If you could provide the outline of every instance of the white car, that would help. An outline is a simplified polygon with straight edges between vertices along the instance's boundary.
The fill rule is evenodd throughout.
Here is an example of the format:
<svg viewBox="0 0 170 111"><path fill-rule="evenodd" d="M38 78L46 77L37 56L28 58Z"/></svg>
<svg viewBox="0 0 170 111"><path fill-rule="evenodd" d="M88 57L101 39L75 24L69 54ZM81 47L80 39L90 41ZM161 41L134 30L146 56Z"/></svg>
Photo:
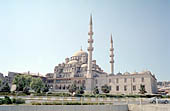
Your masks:
<svg viewBox="0 0 170 111"><path fill-rule="evenodd" d="M154 103L154 104L158 103L163 104L168 104L170 102L168 100L164 99L162 99L154 97L155 98L151 98L150 101L150 103Z"/></svg>

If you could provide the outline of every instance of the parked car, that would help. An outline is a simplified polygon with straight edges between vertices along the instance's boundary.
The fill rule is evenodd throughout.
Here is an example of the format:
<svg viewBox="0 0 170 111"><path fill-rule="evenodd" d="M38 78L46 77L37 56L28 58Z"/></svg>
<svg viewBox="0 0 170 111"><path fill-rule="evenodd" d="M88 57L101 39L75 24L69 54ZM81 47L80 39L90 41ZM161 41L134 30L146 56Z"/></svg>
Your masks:
<svg viewBox="0 0 170 111"><path fill-rule="evenodd" d="M156 104L157 103L164 104L168 104L169 102L169 101L165 99L162 99L154 97L150 99L150 103Z"/></svg>

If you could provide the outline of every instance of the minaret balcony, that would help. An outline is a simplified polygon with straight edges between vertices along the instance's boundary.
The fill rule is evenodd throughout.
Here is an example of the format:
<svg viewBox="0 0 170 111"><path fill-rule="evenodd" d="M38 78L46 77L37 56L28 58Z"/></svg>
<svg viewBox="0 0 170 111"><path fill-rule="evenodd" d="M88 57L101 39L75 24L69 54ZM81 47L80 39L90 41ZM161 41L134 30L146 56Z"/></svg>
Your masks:
<svg viewBox="0 0 170 111"><path fill-rule="evenodd" d="M88 39L88 43L93 43L93 39Z"/></svg>
<svg viewBox="0 0 170 111"><path fill-rule="evenodd" d="M87 35L93 35L93 32L91 31L87 33L89 34Z"/></svg>
<svg viewBox="0 0 170 111"><path fill-rule="evenodd" d="M88 50L89 51L93 51L93 47L88 47L87 51Z"/></svg>
<svg viewBox="0 0 170 111"><path fill-rule="evenodd" d="M110 57L114 57L114 55L110 55Z"/></svg>
<svg viewBox="0 0 170 111"><path fill-rule="evenodd" d="M114 63L114 61L110 61L110 63Z"/></svg>
<svg viewBox="0 0 170 111"><path fill-rule="evenodd" d="M114 49L115 48L110 48L110 51L113 51Z"/></svg>

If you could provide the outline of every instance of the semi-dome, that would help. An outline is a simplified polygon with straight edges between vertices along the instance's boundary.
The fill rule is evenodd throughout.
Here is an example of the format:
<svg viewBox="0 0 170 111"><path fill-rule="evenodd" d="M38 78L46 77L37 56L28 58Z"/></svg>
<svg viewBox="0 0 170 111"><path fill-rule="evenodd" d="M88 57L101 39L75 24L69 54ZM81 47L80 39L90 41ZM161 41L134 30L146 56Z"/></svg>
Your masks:
<svg viewBox="0 0 170 111"><path fill-rule="evenodd" d="M125 72L124 75L130 75L130 73L129 72Z"/></svg>
<svg viewBox="0 0 170 111"><path fill-rule="evenodd" d="M81 67L87 67L87 64L82 64Z"/></svg>
<svg viewBox="0 0 170 111"><path fill-rule="evenodd" d="M68 64L75 64L79 62L76 60L71 60L73 61L69 61Z"/></svg>
<svg viewBox="0 0 170 111"><path fill-rule="evenodd" d="M122 75L122 73L118 72L117 75Z"/></svg>
<svg viewBox="0 0 170 111"><path fill-rule="evenodd" d="M132 74L138 74L138 72L134 71L136 72L132 72Z"/></svg>
<svg viewBox="0 0 170 111"><path fill-rule="evenodd" d="M75 56L79 56L84 55L88 55L87 52L86 52L82 50L78 51L72 55Z"/></svg>

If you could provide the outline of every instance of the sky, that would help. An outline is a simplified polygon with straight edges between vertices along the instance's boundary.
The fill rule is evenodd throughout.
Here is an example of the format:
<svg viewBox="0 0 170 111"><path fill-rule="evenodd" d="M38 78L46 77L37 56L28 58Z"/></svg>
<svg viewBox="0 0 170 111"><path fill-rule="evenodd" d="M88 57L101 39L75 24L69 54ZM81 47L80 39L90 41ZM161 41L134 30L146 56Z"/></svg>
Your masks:
<svg viewBox="0 0 170 111"><path fill-rule="evenodd" d="M0 0L0 72L7 76L8 71L19 72L25 72L29 71L35 73L45 74L54 71L54 67L60 63L64 62L66 57L71 57L75 52L80 50L81 46L84 51L87 51L88 42L87 44L88 36L90 13L93 17L94 44L93 59L95 59L98 65L106 72L110 73L109 55L110 41L110 35L113 34L114 50L114 58L115 62L114 67L115 73L122 72L139 72L147 70L151 71L159 81L166 80L166 81L170 80L170 0Z"/></svg>

